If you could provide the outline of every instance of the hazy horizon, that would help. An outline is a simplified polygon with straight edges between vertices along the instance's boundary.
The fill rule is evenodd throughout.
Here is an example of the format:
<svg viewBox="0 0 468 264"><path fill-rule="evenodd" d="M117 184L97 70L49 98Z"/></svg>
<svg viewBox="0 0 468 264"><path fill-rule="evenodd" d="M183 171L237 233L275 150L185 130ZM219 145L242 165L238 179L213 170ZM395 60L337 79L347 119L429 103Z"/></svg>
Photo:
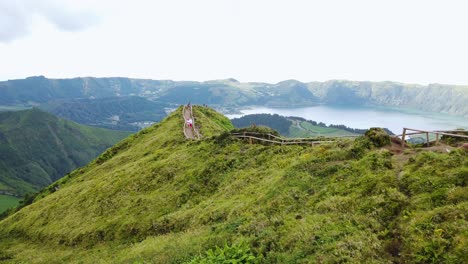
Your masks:
<svg viewBox="0 0 468 264"><path fill-rule="evenodd" d="M384 81L426 85L430 83L463 85L468 83L465 67L468 56L468 36L465 32L468 18L465 14L468 2L459 0L438 1L434 0L386 1L358 0L354 1L336 0L325 1L237 0L164 1L82 0L28 0L18 1L0 0L0 80L21 79L29 76L44 75L53 78L72 78L78 76L129 76L142 79L201 81L223 79L230 77L246 82L275 83L293 78L304 82L333 80Z"/></svg>
<svg viewBox="0 0 468 264"><path fill-rule="evenodd" d="M66 79L89 78L121 78L136 79L145 80L164 81L187 82L197 82L204 83L202 82L222 81L231 79L239 82L240 83L254 83L277 84L286 81L296 81L307 84L317 82L322 83L335 81L354 82L366 82L383 83L387 82L392 83L398 83L408 85L417 85L421 86L436 85L467 86L468 84L439 83L430 83L426 84L418 83L411 83L403 82L388 80L381 81L361 80L339 79L331 79L322 81L318 81L314 80L306 81L294 79L287 79L281 80L277 82L267 82L251 80L248 81L240 80L237 78L230 77L217 79L203 80L196 80L182 79L178 80L174 79L167 79L145 78L137 78L125 76L81 76L58 78L51 77L43 75L35 75L33 76L28 76L21 78L10 79L0 80L0 82L19 80L30 78L39 77L44 77L48 79Z"/></svg>

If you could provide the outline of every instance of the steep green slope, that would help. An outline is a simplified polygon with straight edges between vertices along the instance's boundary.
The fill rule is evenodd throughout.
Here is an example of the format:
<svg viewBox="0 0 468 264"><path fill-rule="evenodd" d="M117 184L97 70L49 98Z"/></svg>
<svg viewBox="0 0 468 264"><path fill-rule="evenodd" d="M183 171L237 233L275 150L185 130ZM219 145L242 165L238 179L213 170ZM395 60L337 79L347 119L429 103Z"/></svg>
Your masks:
<svg viewBox="0 0 468 264"><path fill-rule="evenodd" d="M364 138L353 141L342 141L313 148L300 146L267 146L239 141L223 132L233 128L228 119L207 108L194 107L195 120L205 138L199 141L185 140L182 131L183 121L180 108L160 123L131 136L107 151L86 167L76 170L41 193L35 202L0 222L0 256L7 263L25 262L32 263L182 263L217 245L234 244L244 241L264 263L343 263L438 262L461 263L467 253L468 165L467 152L461 149L450 153L410 152L395 157L385 149L370 149L371 142Z"/></svg>
<svg viewBox="0 0 468 264"><path fill-rule="evenodd" d="M50 184L75 168L86 164L104 150L117 142L129 134L128 132L110 130L88 127L58 118L52 115L36 109L13 112L0 112L0 192L11 194L21 195L27 192L34 192Z"/></svg>

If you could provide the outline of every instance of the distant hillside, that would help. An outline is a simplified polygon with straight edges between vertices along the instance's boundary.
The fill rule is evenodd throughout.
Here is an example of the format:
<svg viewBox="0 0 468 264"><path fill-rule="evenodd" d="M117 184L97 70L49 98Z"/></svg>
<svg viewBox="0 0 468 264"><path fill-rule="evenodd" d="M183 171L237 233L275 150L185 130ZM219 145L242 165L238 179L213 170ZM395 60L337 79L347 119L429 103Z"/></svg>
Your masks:
<svg viewBox="0 0 468 264"><path fill-rule="evenodd" d="M227 118L208 108L194 106L194 116L203 138L199 140L186 140L182 130L184 123L180 107L161 122L127 138L108 150L86 166L76 170L43 190L25 207L0 222L0 258L7 263L191 263L211 263L201 260L208 255L225 253L257 259L262 263L464 263L467 255L468 207L467 173L468 151L454 148L449 154L444 148L440 153L409 148L400 154L390 152L391 147L376 147L386 142L384 134L373 134L353 140L342 140L317 146L273 145L252 144L230 136L232 125Z"/></svg>
<svg viewBox="0 0 468 264"><path fill-rule="evenodd" d="M256 105L275 107L287 107L310 106L319 104L334 105L379 106L399 107L468 117L468 86L442 85L438 84L422 85L412 85L393 82L364 82L332 80L333 81L304 83L294 80L287 80L276 84L260 83L241 83L233 79L200 82L120 78L95 78L91 77L67 79L50 79L40 76L17 80L0 82L0 105L36 105L58 100L62 101L86 98L91 99L111 97L137 96L146 98L164 104L182 104L190 101L196 104L207 104L214 107L223 108Z"/></svg>
<svg viewBox="0 0 468 264"><path fill-rule="evenodd" d="M92 99L78 99L51 101L39 107L64 119L72 120L79 123L88 125L120 130L135 131L148 126L159 121L166 116L165 108L168 104L157 103L141 97L133 96L128 96L124 97L111 97Z"/></svg>
<svg viewBox="0 0 468 264"><path fill-rule="evenodd" d="M72 170L86 164L106 149L128 135L129 132L109 130L89 127L60 119L52 115L37 109L12 112L0 112L0 192L21 195L28 192L35 192L59 179Z"/></svg>
<svg viewBox="0 0 468 264"><path fill-rule="evenodd" d="M329 137L354 136L365 133L366 129L356 129L347 127L343 125L327 125L323 123L308 120L298 117L286 117L275 114L251 114L239 118L235 118L230 121L238 128L248 127L254 124L257 125L261 125L270 127L276 130L285 137L315 137L320 136Z"/></svg>
<svg viewBox="0 0 468 264"><path fill-rule="evenodd" d="M426 86L420 85L413 85L391 82L367 82L345 81L328 81L323 83L309 83L309 88L324 104L339 105L374 105L409 108L432 112L448 113L449 114L468 117L468 86L462 86L435 84L431 84Z"/></svg>

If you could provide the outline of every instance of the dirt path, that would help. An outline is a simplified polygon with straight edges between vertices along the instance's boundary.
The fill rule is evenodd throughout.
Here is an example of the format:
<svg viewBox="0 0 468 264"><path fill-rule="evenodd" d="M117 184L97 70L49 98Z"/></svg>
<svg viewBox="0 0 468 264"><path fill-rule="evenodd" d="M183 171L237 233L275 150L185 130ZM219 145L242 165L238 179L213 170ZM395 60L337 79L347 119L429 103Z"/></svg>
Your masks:
<svg viewBox="0 0 468 264"><path fill-rule="evenodd" d="M196 138L195 132L193 127L191 128L186 124L186 120L192 118L191 113L191 109L188 107L184 107L183 111L184 121L184 133L187 138L194 139Z"/></svg>

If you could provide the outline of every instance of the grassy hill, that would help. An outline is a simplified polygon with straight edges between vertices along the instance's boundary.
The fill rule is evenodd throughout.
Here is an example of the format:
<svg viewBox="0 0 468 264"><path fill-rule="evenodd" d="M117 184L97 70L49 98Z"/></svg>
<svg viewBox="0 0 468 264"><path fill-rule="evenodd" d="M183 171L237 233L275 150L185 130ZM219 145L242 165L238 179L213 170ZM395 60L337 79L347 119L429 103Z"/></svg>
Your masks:
<svg viewBox="0 0 468 264"><path fill-rule="evenodd" d="M183 121L180 108L160 123L127 138L108 150L88 165L74 171L42 191L32 203L0 222L0 258L7 263L185 263L202 263L196 256L206 257L205 251L226 244L234 248L245 245L260 263L418 263L462 263L468 252L468 222L466 216L468 208L468 153L462 149L442 153L408 150L399 155L394 155L386 149L374 147L371 139L363 137L354 141L343 140L313 148L304 146L266 146L237 140L225 132L233 128L228 119L207 108L194 106L194 115L204 139L197 141L185 139L182 131Z"/></svg>
<svg viewBox="0 0 468 264"><path fill-rule="evenodd" d="M0 193L22 195L28 192L35 192L57 180L77 167L85 165L107 148L129 135L129 132L117 131L89 127L61 119L37 109L9 112L0 112Z"/></svg>

